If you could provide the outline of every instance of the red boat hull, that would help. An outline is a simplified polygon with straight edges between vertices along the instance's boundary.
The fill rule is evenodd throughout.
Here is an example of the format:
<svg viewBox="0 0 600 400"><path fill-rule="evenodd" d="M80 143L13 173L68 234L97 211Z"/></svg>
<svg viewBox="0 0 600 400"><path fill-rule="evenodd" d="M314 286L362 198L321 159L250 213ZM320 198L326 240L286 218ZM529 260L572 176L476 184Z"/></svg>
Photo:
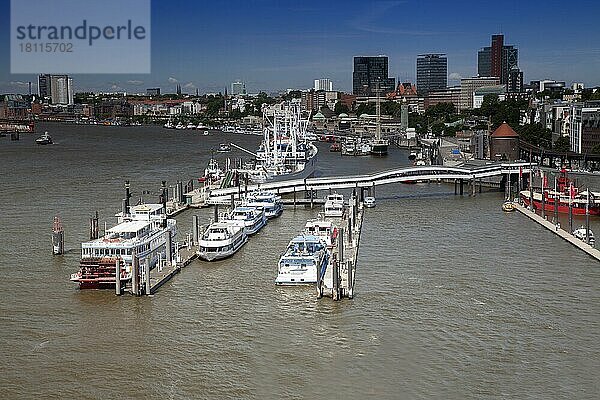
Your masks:
<svg viewBox="0 0 600 400"><path fill-rule="evenodd" d="M572 208L573 215L586 215L585 205L579 203L575 203ZM569 207L568 203L558 203L558 213L563 214L569 214ZM544 207L545 211L551 213L555 212L555 204L552 202L545 202ZM596 216L600 215L600 207L594 206L589 208L589 215ZM542 202L534 199L533 204L534 209L542 210ZM526 206L530 206L530 198L524 196L520 196Z"/></svg>

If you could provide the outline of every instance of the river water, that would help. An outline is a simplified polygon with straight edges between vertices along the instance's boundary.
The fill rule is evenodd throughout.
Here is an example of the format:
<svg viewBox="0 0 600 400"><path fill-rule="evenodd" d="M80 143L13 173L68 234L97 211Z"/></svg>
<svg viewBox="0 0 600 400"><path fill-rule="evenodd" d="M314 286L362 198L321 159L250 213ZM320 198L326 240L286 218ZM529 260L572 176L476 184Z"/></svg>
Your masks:
<svg viewBox="0 0 600 400"><path fill-rule="evenodd" d="M155 201L162 179L172 183L200 176L213 148L228 140L254 149L258 137L174 131L144 127L110 127L40 124L38 130L49 130L57 144L37 147L34 136L23 136L18 143L0 137L0 277L4 294L0 303L0 398L17 398L304 399L495 398L598 398L600 387L600 264L518 213L502 213L500 192L456 197L452 186L436 184L394 185L377 188L377 208L366 210L357 269L356 298L335 303L329 299L316 300L313 288L287 288L274 286L277 259L290 239L318 210L288 207L281 217L272 221L233 258L216 263L194 262L151 297L115 296L112 291L80 291L67 279L78 267L80 242L88 238L88 219L96 209L110 227L119 208L124 180L130 180L135 197ZM407 153L393 148L387 159L341 157L320 144L319 165L322 175L366 172L408 164ZM50 235L53 215L60 215L65 226L67 255L51 256ZM188 211L177 216L181 240L189 230L194 213L206 225L212 210ZM600 233L600 223L593 221L592 228Z"/></svg>

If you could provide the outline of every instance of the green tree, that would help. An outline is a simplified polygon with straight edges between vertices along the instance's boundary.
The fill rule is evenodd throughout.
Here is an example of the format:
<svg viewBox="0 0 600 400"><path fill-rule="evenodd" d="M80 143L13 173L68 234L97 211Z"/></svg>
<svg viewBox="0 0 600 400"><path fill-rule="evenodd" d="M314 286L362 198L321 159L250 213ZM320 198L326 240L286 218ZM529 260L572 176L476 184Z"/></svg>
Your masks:
<svg viewBox="0 0 600 400"><path fill-rule="evenodd" d="M600 144L596 144L598 145L593 146L591 150L591 153L596 154L600 154Z"/></svg>
<svg viewBox="0 0 600 400"><path fill-rule="evenodd" d="M566 152L570 150L570 143L569 138L565 136L561 136L554 142L553 146L553 150L561 153Z"/></svg>
<svg viewBox="0 0 600 400"><path fill-rule="evenodd" d="M517 126L514 128L520 136L520 140L522 140L530 144L541 147L549 150L552 146L552 133L550 129L545 128L542 124L537 123L535 124L529 124L521 126Z"/></svg>
<svg viewBox="0 0 600 400"><path fill-rule="evenodd" d="M336 103L334 109L335 114L338 115L344 113L348 114L350 110L349 110L348 106L340 101L339 101L337 102Z"/></svg>
<svg viewBox="0 0 600 400"><path fill-rule="evenodd" d="M376 113L376 108L375 104L367 103L362 103L358 105L356 112L358 116L359 116L366 113L366 114L370 114L372 115Z"/></svg>

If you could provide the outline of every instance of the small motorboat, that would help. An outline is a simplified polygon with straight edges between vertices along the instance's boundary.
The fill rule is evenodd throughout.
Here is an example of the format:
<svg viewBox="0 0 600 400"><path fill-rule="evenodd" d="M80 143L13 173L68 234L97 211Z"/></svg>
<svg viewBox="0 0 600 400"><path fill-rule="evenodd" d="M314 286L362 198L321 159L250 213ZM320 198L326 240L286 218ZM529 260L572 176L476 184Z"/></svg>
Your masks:
<svg viewBox="0 0 600 400"><path fill-rule="evenodd" d="M219 152L229 152L231 151L231 147L227 144L225 143L221 143L219 147Z"/></svg>
<svg viewBox="0 0 600 400"><path fill-rule="evenodd" d="M368 208L372 208L376 206L375 198L371 196L367 196L364 200L364 206Z"/></svg>
<svg viewBox="0 0 600 400"><path fill-rule="evenodd" d="M339 152L341 151L341 147L339 143L335 142L330 146L329 152Z"/></svg>
<svg viewBox="0 0 600 400"><path fill-rule="evenodd" d="M505 201L502 205L502 210L505 212L511 212L516 210L514 203L511 201Z"/></svg>
<svg viewBox="0 0 600 400"><path fill-rule="evenodd" d="M582 225L581 227L572 232L573 236L578 239L582 240L584 242L588 243L587 236L586 228ZM590 231L589 229L589 245L593 247L595 246L595 239L594 234L591 229Z"/></svg>
<svg viewBox="0 0 600 400"><path fill-rule="evenodd" d="M44 145L53 144L53 141L51 137L48 133L47 131L39 137L36 141L37 144Z"/></svg>

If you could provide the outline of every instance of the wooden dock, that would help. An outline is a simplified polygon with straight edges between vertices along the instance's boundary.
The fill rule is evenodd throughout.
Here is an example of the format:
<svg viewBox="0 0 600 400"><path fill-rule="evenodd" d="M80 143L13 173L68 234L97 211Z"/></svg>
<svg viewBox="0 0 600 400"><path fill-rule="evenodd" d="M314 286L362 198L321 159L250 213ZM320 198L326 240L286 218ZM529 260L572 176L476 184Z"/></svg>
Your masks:
<svg viewBox="0 0 600 400"><path fill-rule="evenodd" d="M196 246L187 246L189 247L184 247L179 250L174 263L164 267L157 267L150 271L150 295L154 294L159 288L177 274L184 268L197 258L197 250Z"/></svg>
<svg viewBox="0 0 600 400"><path fill-rule="evenodd" d="M600 250L596 249L583 241L574 237L571 233L564 230L558 225L556 225L532 211L521 205L516 203L514 203L517 210L521 213L550 231L554 233L563 239L582 250L595 259L600 261Z"/></svg>
<svg viewBox="0 0 600 400"><path fill-rule="evenodd" d="M340 300L345 297L352 299L354 294L357 261L361 234L364 211L364 206L355 195L350 198L348 207L345 211L344 216L335 223L338 233L334 247L332 249L328 265L322 277L317 283L317 297L321 298L324 296L330 297L336 300Z"/></svg>

